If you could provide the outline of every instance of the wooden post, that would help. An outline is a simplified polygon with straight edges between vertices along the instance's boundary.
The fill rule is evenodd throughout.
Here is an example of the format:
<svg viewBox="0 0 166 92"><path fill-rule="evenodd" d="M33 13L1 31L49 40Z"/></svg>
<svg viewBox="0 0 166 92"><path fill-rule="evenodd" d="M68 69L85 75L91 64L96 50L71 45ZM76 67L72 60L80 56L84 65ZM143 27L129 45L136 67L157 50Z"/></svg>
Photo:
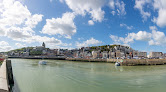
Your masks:
<svg viewBox="0 0 166 92"><path fill-rule="evenodd" d="M10 85L14 85L13 74L12 69L11 60L6 60L7 68L8 77L8 81Z"/></svg>

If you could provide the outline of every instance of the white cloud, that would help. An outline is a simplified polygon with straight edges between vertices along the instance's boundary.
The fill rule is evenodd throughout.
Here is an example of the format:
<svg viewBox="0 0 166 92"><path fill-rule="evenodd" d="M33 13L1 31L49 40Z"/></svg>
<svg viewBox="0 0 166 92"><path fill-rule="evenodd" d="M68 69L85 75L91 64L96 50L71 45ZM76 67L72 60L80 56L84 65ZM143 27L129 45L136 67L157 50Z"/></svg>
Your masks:
<svg viewBox="0 0 166 92"><path fill-rule="evenodd" d="M153 16L152 22L156 23L159 27L165 27L166 25L166 16L165 18L166 14L166 0L136 0L135 3L135 4L134 8L138 9L140 12L144 20L144 21L148 19L147 18L151 16L151 13L147 11L144 11L145 6L148 6L145 8L149 8L149 6L152 6L154 9L154 13L156 10L158 14L157 18L156 16Z"/></svg>
<svg viewBox="0 0 166 92"><path fill-rule="evenodd" d="M4 36L6 34L5 29L3 26L0 26L0 36Z"/></svg>
<svg viewBox="0 0 166 92"><path fill-rule="evenodd" d="M85 38L82 37L78 38L78 40L85 40L83 39Z"/></svg>
<svg viewBox="0 0 166 92"><path fill-rule="evenodd" d="M117 8L118 14L119 15L126 15L125 6L125 4L122 0L121 2L118 0L117 0L115 4Z"/></svg>
<svg viewBox="0 0 166 92"><path fill-rule="evenodd" d="M109 6L111 9L115 9L115 4L114 0L110 0L109 2Z"/></svg>
<svg viewBox="0 0 166 92"><path fill-rule="evenodd" d="M111 12L113 16L117 13L114 11Z"/></svg>
<svg viewBox="0 0 166 92"><path fill-rule="evenodd" d="M114 35L110 35L110 37L114 42L116 44L122 44L120 43L124 41L124 38L123 37L119 37Z"/></svg>
<svg viewBox="0 0 166 92"><path fill-rule="evenodd" d="M136 34L135 38L136 40L145 41L149 41L151 38L151 33L149 33L145 31L140 31Z"/></svg>
<svg viewBox="0 0 166 92"><path fill-rule="evenodd" d="M48 44L48 46L60 46L66 43L62 43L61 40L59 40L53 37L42 36L36 35L34 30L32 29L35 28L38 23L42 21L42 19L43 15L41 14L30 14L32 13L28 10L27 6L23 5L21 2L13 0L0 0L0 36L2 36L10 38L13 40L27 43L31 43L36 42L40 43L44 42ZM4 42L3 43L1 42L3 45L4 43L7 45L0 47L1 52L2 51L10 50L11 48L11 46L10 46ZM75 17L71 15L66 16L64 19L66 24L70 24L73 19L73 18L70 19L69 17ZM25 45L24 44L16 43L16 45L21 47ZM61 21L58 23L63 23L63 21ZM61 18L57 19L60 20L60 19ZM70 25L69 27L70 30ZM69 26L65 26L67 27Z"/></svg>
<svg viewBox="0 0 166 92"><path fill-rule="evenodd" d="M34 32L32 28L35 28L37 24L41 21L42 21L42 16L44 16L40 14L36 14L32 15L30 11L28 10L27 6L24 6L21 2L13 0L1 0L0 3L0 29L1 33L0 31L0 36L5 36L10 38L14 40L19 40L26 39L32 36L33 33L33 36L35 32Z"/></svg>
<svg viewBox="0 0 166 92"><path fill-rule="evenodd" d="M151 3L151 0L135 0L135 4L134 8L138 9L140 12L142 16L144 22L145 21L146 21L148 17L152 16L151 15L151 13L149 12L144 11L144 6L147 4Z"/></svg>
<svg viewBox="0 0 166 92"><path fill-rule="evenodd" d="M153 16L152 22L156 23L159 27L165 27L166 25L166 16L165 18L166 14L166 0L136 0L135 3L135 4L134 8L138 9L140 12L144 20L144 21L148 19L147 18L151 16L151 13L147 11L144 11L145 6L148 6L145 8L149 8L149 6L152 6L154 9L154 13L156 10L158 14L157 18L156 16Z"/></svg>
<svg viewBox="0 0 166 92"><path fill-rule="evenodd" d="M24 44L19 43L15 43L15 45L19 48L26 47L26 45Z"/></svg>
<svg viewBox="0 0 166 92"><path fill-rule="evenodd" d="M1 5L0 14L1 18L0 20L0 24L11 26L18 25L22 24L25 20L26 19L31 16L31 14L27 8L27 7L22 5L19 1L9 0L2 0L1 4L0 7Z"/></svg>
<svg viewBox="0 0 166 92"><path fill-rule="evenodd" d="M83 43L76 42L76 45L79 49L81 47L85 47L95 45L101 44L103 42L98 40L97 40L93 38L90 39L82 42Z"/></svg>
<svg viewBox="0 0 166 92"><path fill-rule="evenodd" d="M145 31L140 31L137 33L128 33L126 37L122 38L124 37L119 37L114 35L110 35L110 38L115 42L113 43L124 44L129 44L134 42L134 40L145 41L150 41L151 37L151 33L149 33Z"/></svg>
<svg viewBox="0 0 166 92"><path fill-rule="evenodd" d="M158 30L156 26L150 26L149 29L152 30Z"/></svg>
<svg viewBox="0 0 166 92"><path fill-rule="evenodd" d="M150 26L150 28L149 26L150 30L152 30L151 34L150 32L142 31L137 32L139 33L130 33L125 37L119 37L114 35L110 35L110 37L113 41L114 43L123 44L129 44L134 42L135 41L144 41L149 43L149 45L160 45L165 46L166 44L166 37L164 33L165 32L157 31L157 28L154 26Z"/></svg>
<svg viewBox="0 0 166 92"><path fill-rule="evenodd" d="M117 11L117 15L126 15L125 7L125 3L123 1L115 0L110 0L109 3L109 7L114 11L111 12L114 16ZM116 10L116 11L115 12L115 10Z"/></svg>
<svg viewBox="0 0 166 92"><path fill-rule="evenodd" d="M9 44L5 41L0 41L0 46L8 46Z"/></svg>
<svg viewBox="0 0 166 92"><path fill-rule="evenodd" d="M162 27L166 26L166 9L160 9L159 11L159 15L156 21L156 24L161 27Z"/></svg>
<svg viewBox="0 0 166 92"><path fill-rule="evenodd" d="M166 3L166 1L164 0L154 0L154 1L153 5L154 9L162 9L160 8L166 9L166 5L165 7Z"/></svg>
<svg viewBox="0 0 166 92"><path fill-rule="evenodd" d="M107 0L64 0L70 9L77 14L84 16L87 14L91 14L90 15L94 22L95 21L99 21L99 22L103 21L105 12L102 10L102 8L104 5L106 1Z"/></svg>
<svg viewBox="0 0 166 92"><path fill-rule="evenodd" d="M165 18L166 14L166 1L164 0L154 0L154 9L158 10L158 17L156 17L158 18L154 17L153 22L155 22L158 26L163 27L165 27L166 25L166 16Z"/></svg>
<svg viewBox="0 0 166 92"><path fill-rule="evenodd" d="M90 25L94 25L94 22L91 20L89 20L88 23Z"/></svg>
<svg viewBox="0 0 166 92"><path fill-rule="evenodd" d="M128 29L129 30L131 30L135 28L133 26L129 26L126 24L122 23L121 25L120 23L120 27L124 27Z"/></svg>
<svg viewBox="0 0 166 92"><path fill-rule="evenodd" d="M54 37L50 37L44 36L35 35L33 36L29 37L31 38L23 39L22 42L29 42L27 43L37 42L41 43L42 42L53 44L59 45L62 44L61 40L55 39Z"/></svg>
<svg viewBox="0 0 166 92"><path fill-rule="evenodd" d="M65 2L68 6L76 15L80 15L85 16L87 14L89 14L93 23L96 22L102 22L104 19L105 12L102 9L107 3L111 9L113 9L112 15L113 14L114 16L116 12L117 15L126 15L125 7L125 3L123 1L117 0L60 0L60 2Z"/></svg>
<svg viewBox="0 0 166 92"><path fill-rule="evenodd" d="M164 0L154 0L154 1L153 5L154 9L158 11L158 17L154 17L153 22L155 22L158 26L162 27L166 26L166 16L165 18L166 14L166 1Z"/></svg>
<svg viewBox="0 0 166 92"><path fill-rule="evenodd" d="M12 49L12 47L5 41L0 41L0 52L8 51Z"/></svg>
<svg viewBox="0 0 166 92"><path fill-rule="evenodd" d="M25 28L15 27L10 27L9 29L8 27L7 33L8 34L4 35L14 40L18 41L22 41L24 39L30 38L32 36L33 30L32 29L28 27L27 28L23 27Z"/></svg>
<svg viewBox="0 0 166 92"><path fill-rule="evenodd" d="M41 32L45 34L53 35L57 35L58 34L70 39L72 38L70 37L76 33L76 27L73 21L75 17L75 14L74 13L66 12L68 13L64 13L62 17L63 18L59 18L55 19L55 18L50 19L46 19L46 23L43 28Z"/></svg>
<svg viewBox="0 0 166 92"><path fill-rule="evenodd" d="M34 15L27 19L27 21L25 23L27 26L32 28L36 27L37 24L42 21L42 19L43 15L39 14L34 14Z"/></svg>
<svg viewBox="0 0 166 92"><path fill-rule="evenodd" d="M152 31L152 38L149 42L149 45L166 45L166 37L164 33L159 31L153 30Z"/></svg>

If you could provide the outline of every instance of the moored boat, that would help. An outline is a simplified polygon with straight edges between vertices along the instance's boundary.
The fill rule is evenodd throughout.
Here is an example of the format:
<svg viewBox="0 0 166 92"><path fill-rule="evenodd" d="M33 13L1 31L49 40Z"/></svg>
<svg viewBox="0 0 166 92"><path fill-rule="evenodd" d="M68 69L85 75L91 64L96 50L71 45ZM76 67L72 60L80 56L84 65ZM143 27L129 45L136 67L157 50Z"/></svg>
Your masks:
<svg viewBox="0 0 166 92"><path fill-rule="evenodd" d="M117 63L116 61L115 66L120 66L120 62L118 62L119 57L118 59L117 57Z"/></svg>
<svg viewBox="0 0 166 92"><path fill-rule="evenodd" d="M38 65L39 64L42 65L46 65L48 63L45 61L39 61Z"/></svg>
<svg viewBox="0 0 166 92"><path fill-rule="evenodd" d="M120 62L116 62L115 65L116 66L120 66Z"/></svg>

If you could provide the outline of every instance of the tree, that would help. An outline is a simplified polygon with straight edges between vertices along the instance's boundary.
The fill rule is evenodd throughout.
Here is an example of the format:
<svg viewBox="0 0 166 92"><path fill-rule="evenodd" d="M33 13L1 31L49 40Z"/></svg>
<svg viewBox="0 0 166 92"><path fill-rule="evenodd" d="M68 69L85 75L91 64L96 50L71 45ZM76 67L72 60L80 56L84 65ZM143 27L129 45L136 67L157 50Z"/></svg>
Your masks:
<svg viewBox="0 0 166 92"><path fill-rule="evenodd" d="M31 55L42 55L42 51L32 51L31 49L30 54Z"/></svg>

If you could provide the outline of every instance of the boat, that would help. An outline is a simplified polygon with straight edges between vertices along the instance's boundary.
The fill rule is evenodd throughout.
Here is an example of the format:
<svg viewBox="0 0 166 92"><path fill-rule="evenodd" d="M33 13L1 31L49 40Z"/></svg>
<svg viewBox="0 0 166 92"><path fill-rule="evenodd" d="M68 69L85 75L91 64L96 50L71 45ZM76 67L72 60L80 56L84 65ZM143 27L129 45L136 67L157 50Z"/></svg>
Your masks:
<svg viewBox="0 0 166 92"><path fill-rule="evenodd" d="M45 61L39 61L38 65L39 64L42 65L46 65L48 63Z"/></svg>
<svg viewBox="0 0 166 92"><path fill-rule="evenodd" d="M119 57L118 59L117 57L117 63L116 61L115 66L120 66L120 62L118 62Z"/></svg>
<svg viewBox="0 0 166 92"><path fill-rule="evenodd" d="M120 62L116 62L115 65L116 66L120 66Z"/></svg>

